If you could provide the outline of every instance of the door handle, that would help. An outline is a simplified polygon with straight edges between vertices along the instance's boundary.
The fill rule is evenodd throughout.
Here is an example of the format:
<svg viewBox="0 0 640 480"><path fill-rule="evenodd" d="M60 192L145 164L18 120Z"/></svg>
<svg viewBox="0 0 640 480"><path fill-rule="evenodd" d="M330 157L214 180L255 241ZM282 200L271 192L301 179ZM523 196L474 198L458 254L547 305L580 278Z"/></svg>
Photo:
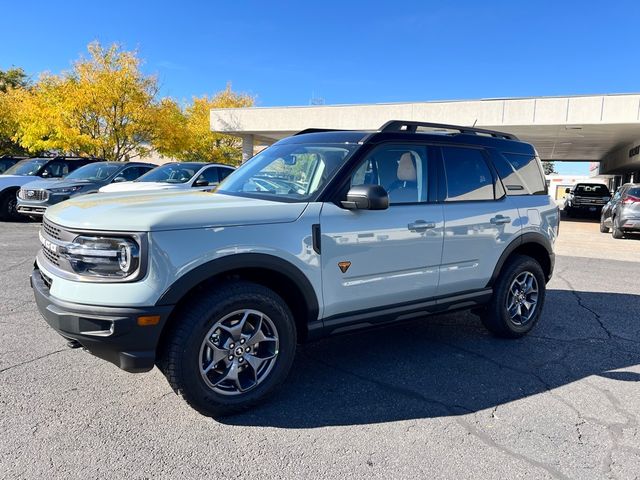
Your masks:
<svg viewBox="0 0 640 480"><path fill-rule="evenodd" d="M502 224L506 224L511 223L511 218L507 216L499 215L495 216L490 219L490 223L495 225Z"/></svg>
<svg viewBox="0 0 640 480"><path fill-rule="evenodd" d="M415 231L417 232L435 228L436 225L435 222L429 222L422 220L416 220L416 221L409 224L408 224L407 228L411 231Z"/></svg>

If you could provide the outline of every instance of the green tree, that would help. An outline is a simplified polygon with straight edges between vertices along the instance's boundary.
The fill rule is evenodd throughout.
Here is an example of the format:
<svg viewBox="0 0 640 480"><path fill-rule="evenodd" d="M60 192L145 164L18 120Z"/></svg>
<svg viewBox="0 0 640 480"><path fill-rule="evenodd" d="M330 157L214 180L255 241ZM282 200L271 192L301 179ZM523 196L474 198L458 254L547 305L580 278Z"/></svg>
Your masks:
<svg viewBox="0 0 640 480"><path fill-rule="evenodd" d="M543 161L542 164L543 164L544 172L545 175L554 174L558 173L555 169L555 162L551 161Z"/></svg>

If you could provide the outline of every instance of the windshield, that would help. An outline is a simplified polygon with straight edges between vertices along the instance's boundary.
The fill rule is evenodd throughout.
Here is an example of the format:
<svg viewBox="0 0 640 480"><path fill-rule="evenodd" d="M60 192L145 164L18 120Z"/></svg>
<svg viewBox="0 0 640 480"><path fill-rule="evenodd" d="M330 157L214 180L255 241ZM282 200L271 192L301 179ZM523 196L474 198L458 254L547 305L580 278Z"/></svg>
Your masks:
<svg viewBox="0 0 640 480"><path fill-rule="evenodd" d="M168 164L158 167L143 175L134 181L140 182L180 183L186 183L202 168L203 164L193 164L185 163L183 164Z"/></svg>
<svg viewBox="0 0 640 480"><path fill-rule="evenodd" d="M33 159L31 160L24 160L17 163L5 171L4 174L7 175L36 176L39 173L41 169L50 159Z"/></svg>
<svg viewBox="0 0 640 480"><path fill-rule="evenodd" d="M301 201L308 201L314 194L322 189L337 170L352 153L358 148L358 144L286 144L275 145L261 152L233 173L220 185L218 192L223 193L239 194L243 196L272 197L276 200L280 198Z"/></svg>
<svg viewBox="0 0 640 480"><path fill-rule="evenodd" d="M66 180L76 180L99 181L105 180L118 171L122 164L112 163L93 163L82 167L67 175Z"/></svg>

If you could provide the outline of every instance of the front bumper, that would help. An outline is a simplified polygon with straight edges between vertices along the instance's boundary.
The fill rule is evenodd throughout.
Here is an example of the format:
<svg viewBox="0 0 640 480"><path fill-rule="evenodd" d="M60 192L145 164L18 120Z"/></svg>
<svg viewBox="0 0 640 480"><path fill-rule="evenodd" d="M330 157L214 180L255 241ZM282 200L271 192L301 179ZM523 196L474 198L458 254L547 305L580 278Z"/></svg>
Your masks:
<svg viewBox="0 0 640 480"><path fill-rule="evenodd" d="M48 286L37 266L32 273L30 279L39 311L49 325L66 339L75 340L92 354L111 363L128 372L142 372L151 370L155 363L156 349L162 329L174 306L158 306L139 308L121 308L85 305L62 301L50 296ZM160 316L160 320L156 325L138 326L138 317L146 316Z"/></svg>
<svg viewBox="0 0 640 480"><path fill-rule="evenodd" d="M600 212L604 206L604 204L572 204L568 207L574 211L589 212Z"/></svg>
<svg viewBox="0 0 640 480"><path fill-rule="evenodd" d="M37 206L17 204L17 209L18 213L25 215L34 216L43 216L46 211L47 206Z"/></svg>
<svg viewBox="0 0 640 480"><path fill-rule="evenodd" d="M17 211L22 214L32 216L43 216L47 209L47 208L70 198L69 194L49 194L48 198L43 201L35 201L25 200L19 197L17 200Z"/></svg>

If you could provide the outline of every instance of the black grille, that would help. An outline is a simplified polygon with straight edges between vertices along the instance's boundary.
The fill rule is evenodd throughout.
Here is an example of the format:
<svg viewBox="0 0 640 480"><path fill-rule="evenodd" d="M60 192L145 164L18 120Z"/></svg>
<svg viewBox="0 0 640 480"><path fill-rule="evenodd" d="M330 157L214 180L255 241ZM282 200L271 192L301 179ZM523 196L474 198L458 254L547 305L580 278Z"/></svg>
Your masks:
<svg viewBox="0 0 640 480"><path fill-rule="evenodd" d="M47 288L49 288L50 290L52 283L52 279L47 276L40 271L40 275Z"/></svg>
<svg viewBox="0 0 640 480"><path fill-rule="evenodd" d="M30 189L20 189L18 196L20 199L25 200L44 201L48 199L49 195L47 191L40 189L36 190Z"/></svg>
<svg viewBox="0 0 640 480"><path fill-rule="evenodd" d="M60 256L57 254L52 252L46 248L43 248L42 251L47 260L54 264L54 265L59 266L59 260Z"/></svg>
<svg viewBox="0 0 640 480"><path fill-rule="evenodd" d="M60 228L58 228L49 223L46 219L43 219L43 224L42 222L43 229L49 236L55 239L60 239L60 232L61 232Z"/></svg>

